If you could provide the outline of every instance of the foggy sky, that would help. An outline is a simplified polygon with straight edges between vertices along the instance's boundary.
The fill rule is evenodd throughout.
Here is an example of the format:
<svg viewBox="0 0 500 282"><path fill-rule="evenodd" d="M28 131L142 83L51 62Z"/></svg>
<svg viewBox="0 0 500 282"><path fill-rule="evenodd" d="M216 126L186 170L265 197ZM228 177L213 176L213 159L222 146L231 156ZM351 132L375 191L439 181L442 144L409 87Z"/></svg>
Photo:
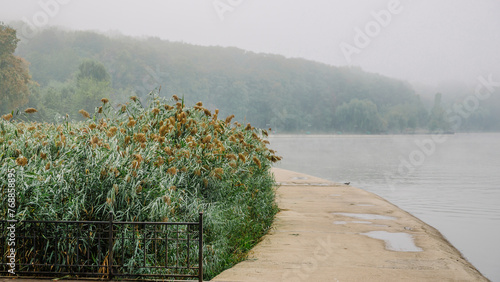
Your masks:
<svg viewBox="0 0 500 282"><path fill-rule="evenodd" d="M25 20L37 26L62 26L74 29L119 33L135 36L154 36L173 41L179 41L201 45L233 46L256 52L281 54L287 57L300 57L337 66L349 65L359 66L365 70L418 83L432 85L452 81L474 84L477 77L492 74L496 81L500 81L500 1L492 0L358 0L352 1L326 0L125 0L0 0L0 21ZM214 3L220 8L219 12L215 9Z"/></svg>

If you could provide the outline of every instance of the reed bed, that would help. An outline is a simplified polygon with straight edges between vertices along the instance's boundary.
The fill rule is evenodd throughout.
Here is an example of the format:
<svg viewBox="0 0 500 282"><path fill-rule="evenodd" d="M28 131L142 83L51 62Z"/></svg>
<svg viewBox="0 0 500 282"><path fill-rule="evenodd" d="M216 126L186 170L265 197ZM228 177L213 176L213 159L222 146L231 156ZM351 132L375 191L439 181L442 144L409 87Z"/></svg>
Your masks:
<svg viewBox="0 0 500 282"><path fill-rule="evenodd" d="M189 108L176 96L168 100L159 96L159 91L153 91L144 106L135 96L126 104L113 107L107 99L92 113L79 111L86 121L54 124L29 122L24 116L37 113L33 109L17 115L4 115L0 122L0 163L1 175L7 175L9 170L16 169L16 215L18 220L107 220L110 211L118 221L197 221L199 211L204 211L204 256L205 279L209 279L244 258L246 253L269 228L277 209L275 202L274 179L270 171L271 164L281 159L267 147L266 131L232 121L232 116L222 119L218 118L218 109L213 114L200 102ZM2 200L7 198L7 177L0 177ZM7 218L7 205L1 205L0 218Z"/></svg>

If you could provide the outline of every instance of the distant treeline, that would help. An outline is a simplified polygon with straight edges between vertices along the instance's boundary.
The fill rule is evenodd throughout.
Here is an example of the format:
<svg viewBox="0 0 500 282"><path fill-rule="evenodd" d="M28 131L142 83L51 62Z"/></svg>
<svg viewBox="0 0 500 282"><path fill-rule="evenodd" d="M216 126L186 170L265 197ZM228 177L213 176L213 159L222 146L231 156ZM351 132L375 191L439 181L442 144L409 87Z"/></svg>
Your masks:
<svg viewBox="0 0 500 282"><path fill-rule="evenodd" d="M100 104L100 98L107 97L115 101L126 102L129 96L145 97L150 91L161 85L161 95L185 97L186 103L194 103L202 99L208 108L220 110L221 116L226 113L236 113L236 119L241 122L248 122L257 127L265 128L270 127L278 132L315 133L321 132L330 133L344 132L363 133L411 133L417 131L450 131L451 127L439 94L435 97L434 108L426 108L409 83L376 74L368 73L354 67L336 67L300 59L289 59L278 55L258 54L235 48L206 47L161 40L157 38L135 38L123 36L110 36L88 31L65 31L51 27L40 32L26 44L20 43L15 54L30 62L30 73L39 86L33 86L28 105L39 110L38 119L52 122L56 116L63 116L67 113L76 119L79 108L91 111ZM496 112L484 107L463 122L463 130L499 130L500 116Z"/></svg>

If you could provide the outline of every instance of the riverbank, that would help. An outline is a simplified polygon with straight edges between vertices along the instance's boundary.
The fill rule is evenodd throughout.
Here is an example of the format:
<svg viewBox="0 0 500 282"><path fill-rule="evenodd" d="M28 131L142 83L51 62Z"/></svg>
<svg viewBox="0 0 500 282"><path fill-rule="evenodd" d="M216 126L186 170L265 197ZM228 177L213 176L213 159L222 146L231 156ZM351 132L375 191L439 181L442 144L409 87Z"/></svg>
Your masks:
<svg viewBox="0 0 500 282"><path fill-rule="evenodd" d="M223 272L211 281L229 281L487 281L437 230L380 197L355 187L333 183L326 180L303 174L281 169L273 169L276 179L281 184L277 191L277 199L280 210L276 218L272 229L250 253L247 260Z"/></svg>

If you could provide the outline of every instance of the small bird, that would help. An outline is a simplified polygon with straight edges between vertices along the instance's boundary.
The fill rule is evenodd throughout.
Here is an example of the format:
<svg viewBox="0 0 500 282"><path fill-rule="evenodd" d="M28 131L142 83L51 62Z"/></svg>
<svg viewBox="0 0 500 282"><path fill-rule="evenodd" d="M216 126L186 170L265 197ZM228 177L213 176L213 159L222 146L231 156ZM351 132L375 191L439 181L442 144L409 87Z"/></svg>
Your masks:
<svg viewBox="0 0 500 282"><path fill-rule="evenodd" d="M350 182L346 182L343 184L347 185L350 185Z"/></svg>

